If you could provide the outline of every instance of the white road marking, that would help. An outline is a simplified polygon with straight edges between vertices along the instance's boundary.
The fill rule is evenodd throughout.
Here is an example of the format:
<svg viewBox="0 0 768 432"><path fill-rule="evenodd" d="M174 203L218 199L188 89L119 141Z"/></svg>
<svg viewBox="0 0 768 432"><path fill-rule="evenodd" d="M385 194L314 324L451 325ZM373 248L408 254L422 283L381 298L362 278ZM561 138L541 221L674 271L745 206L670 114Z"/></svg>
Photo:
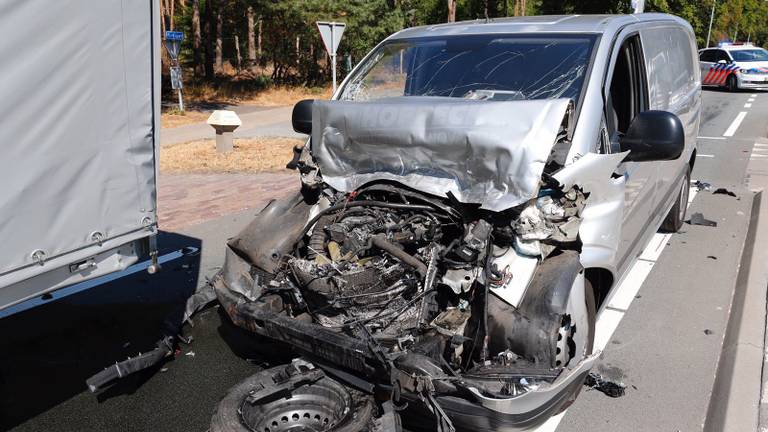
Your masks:
<svg viewBox="0 0 768 432"><path fill-rule="evenodd" d="M741 111L737 116L728 128L723 135L725 137L729 137L733 136L744 119L748 112L745 111Z"/></svg>
<svg viewBox="0 0 768 432"><path fill-rule="evenodd" d="M672 234L656 233L652 239L615 289L607 307L601 312L595 327L595 334L594 349L602 351L610 340L645 280L666 246ZM536 430L536 432L554 432L567 411L551 418ZM698 191L697 187L690 187L688 206L692 203Z"/></svg>
<svg viewBox="0 0 768 432"><path fill-rule="evenodd" d="M698 136L697 139L701 139L716 140L724 140L727 138L721 137L714 137L702 136Z"/></svg>
<svg viewBox="0 0 768 432"><path fill-rule="evenodd" d="M750 103L745 103L744 108L751 108L752 106L752 104Z"/></svg>
<svg viewBox="0 0 768 432"><path fill-rule="evenodd" d="M754 102L755 100L755 98L749 98L747 102Z"/></svg>
<svg viewBox="0 0 768 432"><path fill-rule="evenodd" d="M758 95L756 94L750 94L751 99L752 98L754 98Z"/></svg>
<svg viewBox="0 0 768 432"><path fill-rule="evenodd" d="M714 158L714 155L706 154L698 154L695 156L699 157L712 158Z"/></svg>

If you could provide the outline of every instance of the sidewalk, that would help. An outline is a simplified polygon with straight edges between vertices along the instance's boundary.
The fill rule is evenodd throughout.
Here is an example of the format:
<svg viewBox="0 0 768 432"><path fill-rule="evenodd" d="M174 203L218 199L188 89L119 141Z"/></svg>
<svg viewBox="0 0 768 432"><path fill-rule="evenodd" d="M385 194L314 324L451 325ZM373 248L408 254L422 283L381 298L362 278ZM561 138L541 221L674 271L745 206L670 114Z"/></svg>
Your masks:
<svg viewBox="0 0 768 432"><path fill-rule="evenodd" d="M765 351L766 325L766 290L768 286L768 250L764 246L768 241L768 198L766 194L768 188L768 139L759 138L753 148L747 171L748 186L756 195L744 253L731 309L729 322L725 337L709 408L703 431L768 431L768 378L765 373L768 362Z"/></svg>
<svg viewBox="0 0 768 432"><path fill-rule="evenodd" d="M234 138L251 138L268 136L291 137L299 138L306 137L293 131L291 123L291 115L293 107L263 107L251 105L238 106L225 108L237 112L243 124L234 133ZM212 127L203 122L161 130L161 146L169 145L204 139L213 139L215 135Z"/></svg>
<svg viewBox="0 0 768 432"><path fill-rule="evenodd" d="M261 210L269 200L283 198L299 189L299 178L295 172L286 171L277 173L229 174L160 174L158 185L158 216L159 228L164 231L176 231L214 219L218 217L248 209Z"/></svg>

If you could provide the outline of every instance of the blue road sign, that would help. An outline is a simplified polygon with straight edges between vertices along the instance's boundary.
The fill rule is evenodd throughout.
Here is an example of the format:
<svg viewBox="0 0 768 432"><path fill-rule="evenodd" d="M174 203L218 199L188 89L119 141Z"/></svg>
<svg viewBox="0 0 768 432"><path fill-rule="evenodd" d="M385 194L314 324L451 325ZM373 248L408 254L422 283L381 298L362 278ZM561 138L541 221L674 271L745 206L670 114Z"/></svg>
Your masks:
<svg viewBox="0 0 768 432"><path fill-rule="evenodd" d="M167 40L171 40L182 41L184 38L184 33L179 31L166 31L165 34L165 39Z"/></svg>

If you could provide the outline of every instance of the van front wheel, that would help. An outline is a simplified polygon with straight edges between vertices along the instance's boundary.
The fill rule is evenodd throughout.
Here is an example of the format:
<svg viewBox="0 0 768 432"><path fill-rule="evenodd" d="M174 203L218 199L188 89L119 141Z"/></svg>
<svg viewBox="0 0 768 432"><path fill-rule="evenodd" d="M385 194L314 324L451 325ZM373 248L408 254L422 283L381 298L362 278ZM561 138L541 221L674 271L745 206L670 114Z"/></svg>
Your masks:
<svg viewBox="0 0 768 432"><path fill-rule="evenodd" d="M669 233L674 233L680 230L685 219L687 208L690 189L690 178L691 174L690 165L686 165L686 172L680 183L677 197L675 203L662 223L660 229L661 231Z"/></svg>

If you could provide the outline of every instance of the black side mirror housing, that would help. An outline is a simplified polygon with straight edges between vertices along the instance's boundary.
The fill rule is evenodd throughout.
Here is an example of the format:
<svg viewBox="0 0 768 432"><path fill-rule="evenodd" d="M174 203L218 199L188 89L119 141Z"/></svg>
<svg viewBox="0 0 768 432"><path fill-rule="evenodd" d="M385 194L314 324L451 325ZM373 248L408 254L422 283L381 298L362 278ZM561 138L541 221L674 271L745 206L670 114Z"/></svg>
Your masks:
<svg viewBox="0 0 768 432"><path fill-rule="evenodd" d="M621 150L630 152L625 159L625 161L643 162L648 161L663 161L674 160L680 157L685 147L685 135L683 126L679 118L670 112L662 111L645 111L638 114L631 123L626 134L621 138L620 143Z"/></svg>
<svg viewBox="0 0 768 432"><path fill-rule="evenodd" d="M299 133L310 135L312 130L312 108L314 100L312 99L305 99L307 100L302 100L295 104L292 113L292 126L294 130Z"/></svg>

